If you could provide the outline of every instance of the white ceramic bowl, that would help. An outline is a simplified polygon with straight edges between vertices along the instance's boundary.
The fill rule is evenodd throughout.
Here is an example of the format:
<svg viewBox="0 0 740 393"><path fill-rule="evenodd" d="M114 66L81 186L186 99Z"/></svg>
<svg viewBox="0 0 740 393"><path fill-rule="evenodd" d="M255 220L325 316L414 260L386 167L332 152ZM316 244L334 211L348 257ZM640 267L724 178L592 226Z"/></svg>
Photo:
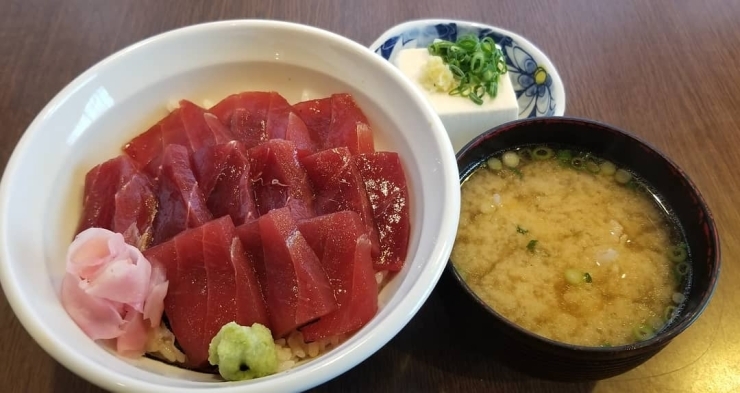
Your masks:
<svg viewBox="0 0 740 393"><path fill-rule="evenodd" d="M184 392L216 389L221 392L302 391L333 378L361 362L387 343L414 315L431 292L447 262L457 228L459 205L458 173L454 154L441 122L424 99L395 67L359 44L332 33L310 27L275 21L243 20L202 24L165 33L128 47L97 64L64 88L40 113L26 131L9 161L0 186L0 276L4 292L23 326L48 353L72 371L105 389L121 391ZM411 200L411 236L407 264L379 295L380 309L375 318L341 346L312 361L288 371L252 381L237 383L214 383L212 377L143 358L133 361L121 358L88 338L67 315L59 300L60 283L65 269L65 255L80 213L84 175L92 166L120 153L121 145L164 114L167 102L174 99L217 100L229 94L246 90L276 90L292 102L342 91L351 92L374 126L377 149L399 151L408 177Z"/></svg>

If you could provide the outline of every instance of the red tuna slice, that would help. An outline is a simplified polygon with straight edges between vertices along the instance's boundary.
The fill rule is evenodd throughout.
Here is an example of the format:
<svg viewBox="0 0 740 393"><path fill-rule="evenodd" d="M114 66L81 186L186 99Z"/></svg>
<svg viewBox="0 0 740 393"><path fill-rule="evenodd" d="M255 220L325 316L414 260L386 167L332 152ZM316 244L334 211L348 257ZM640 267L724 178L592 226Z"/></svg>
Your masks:
<svg viewBox="0 0 740 393"><path fill-rule="evenodd" d="M319 149L323 148L323 143L327 138L329 131L332 118L332 97L324 98L300 102L292 106L294 111L301 119L309 130L316 136L316 140L319 144Z"/></svg>
<svg viewBox="0 0 740 393"><path fill-rule="evenodd" d="M205 324L208 308L207 274L202 252L203 238L203 229L197 229L184 232L176 238L153 247L145 251L144 255L153 263L160 263L165 267L168 283L168 291L164 301L164 312L168 319L170 327L180 347L187 357L187 366L193 368L204 366L208 356L208 343L204 338Z"/></svg>
<svg viewBox="0 0 740 393"><path fill-rule="evenodd" d="M364 226L367 235L371 243L374 257L379 254L379 239L371 207L362 177L352 161L349 150L345 147L323 150L300 160L313 186L315 197L314 204L317 216L348 210L358 214Z"/></svg>
<svg viewBox="0 0 740 393"><path fill-rule="evenodd" d="M289 116L293 111L292 106L279 94L275 92L270 92L270 102L266 118L266 131L269 139L286 139L286 135L288 126Z"/></svg>
<svg viewBox="0 0 740 393"><path fill-rule="evenodd" d="M271 322L273 335L277 338L282 337L297 328L338 309L332 288L318 258L299 231L293 218L287 208L273 210L258 220L264 256L264 280L262 284Z"/></svg>
<svg viewBox="0 0 740 393"><path fill-rule="evenodd" d="M284 139L293 141L299 149L314 152L316 149L314 141L309 131L302 122L293 112L292 106L279 94L275 92L245 92L227 97L211 109L222 123L230 125L232 134L250 148L263 143L269 139Z"/></svg>
<svg viewBox="0 0 740 393"><path fill-rule="evenodd" d="M94 167L87 172L85 179L83 202L83 212L76 233L80 233L86 229L96 227L111 229L113 217L115 213L115 202L114 195L137 172L135 163L126 156L118 156Z"/></svg>
<svg viewBox="0 0 740 393"><path fill-rule="evenodd" d="M259 220L253 220L236 227L237 234L240 239L248 260L252 261L260 284L265 282L264 260L262 244L259 226Z"/></svg>
<svg viewBox="0 0 740 393"><path fill-rule="evenodd" d="M226 144L210 146L195 152L192 156L193 170L206 199L208 208L215 218L226 215L230 215L235 224L240 225L246 221L252 220L258 217L250 176L249 162L239 142L233 141Z"/></svg>
<svg viewBox="0 0 740 393"><path fill-rule="evenodd" d="M299 116L295 114L293 108L283 97L276 93L271 93L271 101L266 122L266 131L269 139L283 139L291 141L295 144L296 148L304 154L316 152L317 147L314 141L315 137L311 135L309 130Z"/></svg>
<svg viewBox="0 0 740 393"><path fill-rule="evenodd" d="M359 215L349 210L301 221L297 226L311 247L319 257L322 265L332 285L338 306L337 310L320 318L317 322L308 325L301 329L306 341L313 341L355 331L359 329L372 319L378 308L378 289L371 254L371 245L364 231L364 227Z"/></svg>
<svg viewBox="0 0 740 393"><path fill-rule="evenodd" d="M229 322L234 321L244 326L250 326L255 323L260 323L266 326L270 326L262 291L258 282L253 262L248 259L232 221L227 215L200 227L204 233L202 247L208 280L208 310L205 325L205 338L208 344L218 332L222 326Z"/></svg>
<svg viewBox="0 0 740 393"><path fill-rule="evenodd" d="M347 94L334 94L332 97L332 117L329 134L327 136L324 146L326 148L347 146L352 154L357 154L370 153L374 152L374 147L373 134L366 117L357 105L351 95Z"/></svg>
<svg viewBox="0 0 740 393"><path fill-rule="evenodd" d="M196 228L187 230L168 241L146 251L145 256L154 262L161 263L166 269L169 288L165 301L165 311L176 339L187 356L189 367L198 368L206 365L209 343L223 325L232 321L248 326L256 322L269 326L264 300L251 262L247 259L230 218L226 216Z"/></svg>
<svg viewBox="0 0 740 393"><path fill-rule="evenodd" d="M188 151L185 147L178 145L170 145L165 148L163 156L161 169L158 178L159 182L157 192L159 211L154 221L154 245L168 240L185 229L197 227L211 220L212 216L208 209L202 192L191 169Z"/></svg>
<svg viewBox="0 0 740 393"><path fill-rule="evenodd" d="M85 181L82 217L78 225L77 233L92 227L104 228L123 234L126 242L143 250L148 246L152 238L152 225L157 209L157 202L154 196L151 183L148 177L137 169L134 161L126 155L122 155L96 166L87 173Z"/></svg>
<svg viewBox="0 0 740 393"><path fill-rule="evenodd" d="M231 243L230 254L232 258L232 263L234 267L234 275L236 283L236 300L237 304L236 313L236 322L244 326L249 326L255 323L260 323L270 328L271 326L263 292L257 272L257 263L252 254L248 254L242 244L238 233L234 232Z"/></svg>
<svg viewBox="0 0 740 393"><path fill-rule="evenodd" d="M196 151L204 147L213 145L226 143L234 139L229 130L220 122L216 116L211 113L187 100L181 100L179 103L180 118L189 140L192 151Z"/></svg>
<svg viewBox="0 0 740 393"><path fill-rule="evenodd" d="M277 139L273 139L248 150L250 170L258 212L263 215L274 209L288 207L296 219L313 217L315 213L313 198L313 191L307 175L298 158L298 152L293 142Z"/></svg>
<svg viewBox="0 0 740 393"><path fill-rule="evenodd" d="M347 147L353 155L374 152L373 134L366 117L349 94L335 94L327 98L302 102L294 105L294 109L304 122L310 131L316 135L318 146L320 150L338 147Z"/></svg>
<svg viewBox="0 0 740 393"><path fill-rule="evenodd" d="M158 174L163 152L165 147L172 144L186 147L188 152L192 152L200 148L220 143L225 143L233 139L228 129L219 122L215 116L189 101L182 100L179 107L166 116L146 131L133 139L123 147L124 152L134 160L140 168L144 168L149 174L154 176Z"/></svg>
<svg viewBox="0 0 740 393"><path fill-rule="evenodd" d="M264 263L264 255L260 231L259 220L252 220L241 225L236 228L236 232L242 244L247 260L250 261L259 283L266 283L266 275ZM264 290L264 284L260 285ZM268 308L267 312L268 316L270 311ZM263 295L265 292L263 289Z"/></svg>
<svg viewBox="0 0 740 393"><path fill-rule="evenodd" d="M377 152L369 154L364 154L353 157L356 166L364 182L373 212L374 220L378 230L380 245L380 255L374 260L375 270L384 270L397 271L402 268L407 254L410 231L408 190L405 175L398 154L393 152Z"/></svg>
<svg viewBox="0 0 740 393"><path fill-rule="evenodd" d="M137 165L151 175L155 176L158 174L158 170L161 160L161 156L164 146L162 128L163 124L171 122L178 115L173 111L146 131L134 138L123 146L123 151L138 164Z"/></svg>
<svg viewBox="0 0 740 393"><path fill-rule="evenodd" d="M266 128L267 115L270 105L270 92L244 92L226 97L209 110L223 123L229 127L234 138L242 142L248 147L252 147L260 144L268 139Z"/></svg>
<svg viewBox="0 0 740 393"><path fill-rule="evenodd" d="M231 262L231 248L232 240L236 237L233 224L227 215L195 230L202 232L201 245L201 263L205 265L207 280L207 307L204 330L204 340L207 345L217 333L223 325L236 320L236 312L237 308L235 270L234 266ZM199 239L186 239L196 244ZM176 238L175 241L178 245L181 240Z"/></svg>
<svg viewBox="0 0 740 393"><path fill-rule="evenodd" d="M112 223L112 231L123 234L125 241L141 250L147 249L153 239L153 223L157 212L158 202L153 190L152 182L144 173L136 173L130 181L121 187L115 195L115 212Z"/></svg>
<svg viewBox="0 0 740 393"><path fill-rule="evenodd" d="M284 140L285 139L293 142L301 155L307 155L315 152L318 150L318 146L314 140L314 138L305 124L298 115L292 112L288 115L287 122L287 126Z"/></svg>

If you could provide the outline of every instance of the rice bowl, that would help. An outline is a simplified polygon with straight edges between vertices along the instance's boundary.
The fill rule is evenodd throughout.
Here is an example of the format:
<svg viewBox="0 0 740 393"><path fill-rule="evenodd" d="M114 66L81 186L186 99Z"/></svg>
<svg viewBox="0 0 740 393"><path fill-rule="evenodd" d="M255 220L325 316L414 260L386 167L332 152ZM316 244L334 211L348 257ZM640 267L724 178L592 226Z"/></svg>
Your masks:
<svg viewBox="0 0 740 393"><path fill-rule="evenodd" d="M435 113L396 69L358 44L319 29L282 22L260 21L224 21L181 29L141 42L114 55L84 73L54 98L32 123L13 153L0 186L1 237L7 246L3 251L0 275L6 296L24 327L45 350L73 372L108 390L180 392L207 387L224 391L300 391L326 381L362 361L391 339L408 321L426 299L442 271L450 251L457 222L459 195L452 148ZM376 145L393 147L403 159L413 194L412 229L407 265L380 293L378 314L366 327L329 352L288 372L246 383L212 385L213 377L180 369L149 359L131 361L119 358L86 337L64 312L58 297L66 248L74 232L84 170L114 155L124 141L141 131L140 126L166 113L166 103L174 97L185 97L197 102L216 100L228 91L277 89L293 102L342 90L351 91L378 132ZM301 43L312 40L310 53ZM33 175L37 182L23 181ZM425 132L426 138L418 138L418 132ZM255 72L264 77L251 78Z"/></svg>

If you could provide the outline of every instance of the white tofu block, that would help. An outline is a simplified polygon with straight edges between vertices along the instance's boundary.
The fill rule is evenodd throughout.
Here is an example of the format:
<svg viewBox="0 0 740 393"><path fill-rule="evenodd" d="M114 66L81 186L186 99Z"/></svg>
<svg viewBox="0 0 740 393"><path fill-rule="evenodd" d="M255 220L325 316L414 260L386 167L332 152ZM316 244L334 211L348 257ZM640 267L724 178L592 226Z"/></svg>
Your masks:
<svg viewBox="0 0 740 393"><path fill-rule="evenodd" d="M444 92L431 92L422 86L419 81L423 67L430 58L429 52L426 48L418 49L405 49L399 52L394 63L427 97L444 124L456 153L475 137L496 126L517 119L519 110L516 97L508 73L503 75L499 79L498 92L494 100L487 96L482 105L475 104L468 97L452 96Z"/></svg>

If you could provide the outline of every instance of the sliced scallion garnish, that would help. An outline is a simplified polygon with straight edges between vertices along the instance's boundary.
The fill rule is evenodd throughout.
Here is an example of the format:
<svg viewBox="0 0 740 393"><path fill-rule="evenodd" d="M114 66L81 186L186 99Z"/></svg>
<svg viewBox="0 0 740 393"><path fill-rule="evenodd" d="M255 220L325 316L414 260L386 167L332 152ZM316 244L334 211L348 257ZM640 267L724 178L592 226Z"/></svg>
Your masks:
<svg viewBox="0 0 740 393"><path fill-rule="evenodd" d="M439 39L428 46L429 54L441 57L459 83L457 87L450 90L449 94L467 97L478 105L482 105L485 95L495 98L498 92L498 85L499 77L508 71L503 53L489 36L481 39L474 35L463 35L455 43Z"/></svg>

